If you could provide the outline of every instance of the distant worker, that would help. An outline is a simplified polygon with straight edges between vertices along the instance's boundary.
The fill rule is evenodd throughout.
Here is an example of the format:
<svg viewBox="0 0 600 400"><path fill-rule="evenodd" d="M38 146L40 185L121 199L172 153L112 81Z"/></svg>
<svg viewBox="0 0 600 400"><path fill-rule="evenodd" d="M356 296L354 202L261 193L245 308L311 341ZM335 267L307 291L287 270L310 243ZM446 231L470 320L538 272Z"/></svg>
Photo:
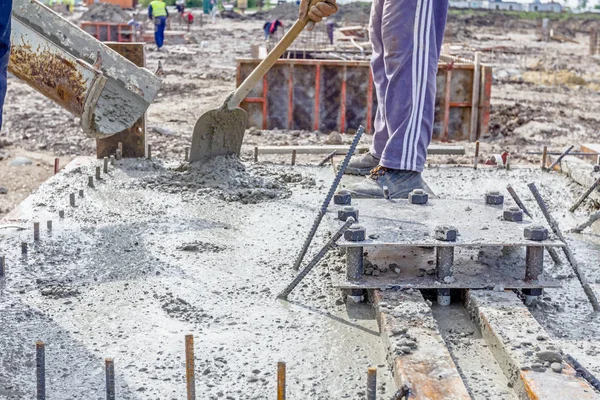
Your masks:
<svg viewBox="0 0 600 400"><path fill-rule="evenodd" d="M345 173L368 175L365 180L348 188L355 197L382 197L386 186L391 198L406 198L411 191L418 188L430 191L421 176L425 164L428 146L432 138L435 103L437 69L445 28L449 0L373 0L370 19L370 38L373 51L371 61L371 67L378 105L375 118L373 142L368 153L352 158ZM325 0L308 9L309 0L300 0L300 17L308 16L316 22L338 11L334 0Z"/></svg>
<svg viewBox="0 0 600 400"><path fill-rule="evenodd" d="M264 40L268 40L269 38L273 37L279 27L283 27L283 23L278 19L276 19L272 21L266 21L264 25L263 26L264 36Z"/></svg>
<svg viewBox="0 0 600 400"><path fill-rule="evenodd" d="M2 113L7 87L7 70L10 53L10 42L11 22L12 0L3 0L0 3L0 131L2 126Z"/></svg>
<svg viewBox="0 0 600 400"><path fill-rule="evenodd" d="M150 20L154 20L155 28L155 41L157 49L161 49L163 45L164 41L164 32L166 27L166 23L168 15L168 11L164 0L153 0L150 4L148 8L148 15Z"/></svg>

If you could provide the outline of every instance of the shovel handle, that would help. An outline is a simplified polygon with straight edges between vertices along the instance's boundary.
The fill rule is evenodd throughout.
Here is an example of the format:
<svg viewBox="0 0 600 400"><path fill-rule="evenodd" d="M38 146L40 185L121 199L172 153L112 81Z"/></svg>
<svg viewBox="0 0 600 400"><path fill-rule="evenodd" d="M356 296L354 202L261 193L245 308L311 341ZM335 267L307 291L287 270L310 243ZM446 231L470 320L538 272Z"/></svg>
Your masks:
<svg viewBox="0 0 600 400"><path fill-rule="evenodd" d="M233 93L228 99L226 104L228 109L232 110L236 108L270 69L298 36L303 30L309 21L308 15L301 19L298 19L277 44L251 73ZM321 0L312 0L307 10L314 5Z"/></svg>

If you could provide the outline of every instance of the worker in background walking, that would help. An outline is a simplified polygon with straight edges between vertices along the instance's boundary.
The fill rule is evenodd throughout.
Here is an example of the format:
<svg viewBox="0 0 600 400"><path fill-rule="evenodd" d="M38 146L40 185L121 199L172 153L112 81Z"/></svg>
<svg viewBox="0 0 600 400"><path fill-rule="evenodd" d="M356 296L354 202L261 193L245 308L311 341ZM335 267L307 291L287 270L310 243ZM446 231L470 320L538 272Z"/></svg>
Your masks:
<svg viewBox="0 0 600 400"><path fill-rule="evenodd" d="M164 0L153 0L150 4L148 8L148 15L150 20L154 20L155 28L155 42L158 50L162 47L164 42L164 32L166 27L166 23L168 15L168 11Z"/></svg>
<svg viewBox="0 0 600 400"><path fill-rule="evenodd" d="M368 175L365 180L348 188L357 197L383 197L384 187L388 188L390 197L406 198L413 189L419 188L430 191L421 176L426 161L427 149L432 137L435 102L437 69L446 23L448 0L373 0L370 19L370 38L373 50L371 66L378 104L375 118L373 142L368 153L353 157L345 173ZM322 5L334 0L327 0L312 7L308 14L313 21L320 21L332 8ZM310 0L301 0L300 15L305 15Z"/></svg>
<svg viewBox="0 0 600 400"><path fill-rule="evenodd" d="M11 28L10 24L11 20L12 0L3 0L0 3L0 131L2 126L2 113L7 87L7 70L10 53L10 34Z"/></svg>

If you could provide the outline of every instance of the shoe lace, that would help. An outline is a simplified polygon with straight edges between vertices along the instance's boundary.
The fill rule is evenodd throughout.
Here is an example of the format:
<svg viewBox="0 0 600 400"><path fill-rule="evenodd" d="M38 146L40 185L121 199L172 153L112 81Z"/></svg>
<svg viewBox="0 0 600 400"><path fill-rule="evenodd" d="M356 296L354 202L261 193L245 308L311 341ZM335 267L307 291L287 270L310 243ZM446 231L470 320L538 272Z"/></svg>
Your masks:
<svg viewBox="0 0 600 400"><path fill-rule="evenodd" d="M378 179L378 177L382 176L386 173L388 169L387 168L380 165L378 165L370 171L369 179L370 178L376 180Z"/></svg>

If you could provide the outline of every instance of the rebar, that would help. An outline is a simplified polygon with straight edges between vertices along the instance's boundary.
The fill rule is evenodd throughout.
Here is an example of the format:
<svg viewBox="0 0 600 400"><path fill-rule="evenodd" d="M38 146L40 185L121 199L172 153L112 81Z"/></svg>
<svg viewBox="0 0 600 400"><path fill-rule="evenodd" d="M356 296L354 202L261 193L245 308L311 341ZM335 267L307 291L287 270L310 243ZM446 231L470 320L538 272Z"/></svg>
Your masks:
<svg viewBox="0 0 600 400"><path fill-rule="evenodd" d="M293 266L294 270L298 270L319 226L322 219L327 212L327 208L337 188L346 169L350 159L354 153L360 139L364 133L365 129L361 124L356 132L355 136L352 143L349 148L332 184L320 209L314 221L310 231L304 243L302 248L297 257Z"/></svg>
<svg viewBox="0 0 600 400"><path fill-rule="evenodd" d="M553 170L556 165L558 165L563 158L570 153L570 152L574 147L574 145L572 145L562 153L547 169L549 171Z"/></svg>
<svg viewBox="0 0 600 400"><path fill-rule="evenodd" d="M583 223L572 229L572 231L576 233L580 233L586 228L590 226L596 221L600 218L600 211L597 211L589 216L589 218Z"/></svg>
<svg viewBox="0 0 600 400"><path fill-rule="evenodd" d="M192 334L185 335L185 346L186 368L187 400L196 400L195 389L195 369L194 346L194 338Z"/></svg>
<svg viewBox="0 0 600 400"><path fill-rule="evenodd" d="M594 311L600 311L600 306L596 297L596 296L583 273L580 269L577 262L556 221L549 212L547 206L534 183L530 183L528 186L552 230L559 239L565 245L562 248L564 253L579 281L582 286L584 291L590 302Z"/></svg>
<svg viewBox="0 0 600 400"><path fill-rule="evenodd" d="M545 146L544 145L542 155L541 168L543 171L546 167L547 157L547 146Z"/></svg>
<svg viewBox="0 0 600 400"><path fill-rule="evenodd" d="M114 363L113 358L106 358L105 360L106 394L106 400L115 400L116 396L115 389Z"/></svg>
<svg viewBox="0 0 600 400"><path fill-rule="evenodd" d="M94 188L94 180L93 176L89 176L88 179L88 187L93 188Z"/></svg>
<svg viewBox="0 0 600 400"><path fill-rule="evenodd" d="M95 176L96 180L100 180L101 178L101 170L99 166L98 165L95 169Z"/></svg>
<svg viewBox="0 0 600 400"><path fill-rule="evenodd" d="M286 363L281 361L277 365L277 400L286 400Z"/></svg>
<svg viewBox="0 0 600 400"><path fill-rule="evenodd" d="M75 207L75 193L70 193L69 197L70 205L73 207Z"/></svg>
<svg viewBox="0 0 600 400"><path fill-rule="evenodd" d="M368 369L367 376L367 400L376 400L377 394L376 390L377 374L377 368L373 367L369 367Z"/></svg>
<svg viewBox="0 0 600 400"><path fill-rule="evenodd" d="M108 157L104 157L103 160L103 171L106 175L108 172L108 164L109 160Z"/></svg>
<svg viewBox="0 0 600 400"><path fill-rule="evenodd" d="M479 155L480 143L479 141L476 141L475 148L475 153L473 167L476 171L477 170L478 164Z"/></svg>
<svg viewBox="0 0 600 400"><path fill-rule="evenodd" d="M600 380L593 375L585 368L575 359L569 354L565 354L564 358L567 363L571 365L576 372L578 376L580 376L586 380L589 384L597 390L600 391Z"/></svg>
<svg viewBox="0 0 600 400"><path fill-rule="evenodd" d="M335 246L335 244L348 228L355 222L354 218L349 217L344 224L329 240L313 258L308 264L284 290L278 294L277 298L287 300L287 298L290 293L319 262L326 253Z"/></svg>
<svg viewBox="0 0 600 400"><path fill-rule="evenodd" d="M508 186L507 184L507 190L517 205L528 217L533 218L532 216L523 203L520 198L517 194L513 187L509 184Z"/></svg>
<svg viewBox="0 0 600 400"><path fill-rule="evenodd" d="M254 149L254 162L258 162L258 146L255 146Z"/></svg>
<svg viewBox="0 0 600 400"><path fill-rule="evenodd" d="M291 161L291 165L294 166L295 166L296 162L296 158L297 152L294 148L294 150L292 150Z"/></svg>
<svg viewBox="0 0 600 400"><path fill-rule="evenodd" d="M60 162L59 158L55 158L54 163L54 173L55 175L59 172L60 168Z"/></svg>
<svg viewBox="0 0 600 400"><path fill-rule="evenodd" d="M0 255L0 279L2 279L5 277L6 271L6 258L3 254L1 257Z"/></svg>
<svg viewBox="0 0 600 400"><path fill-rule="evenodd" d="M147 158L150 159L152 158L152 148L150 144L148 144L147 147Z"/></svg>
<svg viewBox="0 0 600 400"><path fill-rule="evenodd" d="M28 246L27 242L21 242L21 253L23 254L27 254L28 250Z"/></svg>
<svg viewBox="0 0 600 400"><path fill-rule="evenodd" d="M33 226L34 236L34 241L39 241L40 239L40 223L38 222L34 222Z"/></svg>
<svg viewBox="0 0 600 400"><path fill-rule="evenodd" d="M318 166L322 166L329 161L336 155L337 155L337 151L334 151L331 153L321 161L316 165Z"/></svg>
<svg viewBox="0 0 600 400"><path fill-rule="evenodd" d="M47 230L49 230L49 231L53 229L53 224L52 220L48 220L47 223Z"/></svg>
<svg viewBox="0 0 600 400"><path fill-rule="evenodd" d="M185 150L184 161L187 162L189 161L189 147L185 147L184 152Z"/></svg>
<svg viewBox="0 0 600 400"><path fill-rule="evenodd" d="M84 191L83 189L79 189L79 197L82 198L84 197Z"/></svg>
<svg viewBox="0 0 600 400"><path fill-rule="evenodd" d="M36 388L37 400L45 400L46 398L45 368L45 344L41 341L36 341Z"/></svg>
<svg viewBox="0 0 600 400"><path fill-rule="evenodd" d="M574 212L585 200L600 184L600 178L598 178L580 197L571 207L569 210L570 212Z"/></svg>

